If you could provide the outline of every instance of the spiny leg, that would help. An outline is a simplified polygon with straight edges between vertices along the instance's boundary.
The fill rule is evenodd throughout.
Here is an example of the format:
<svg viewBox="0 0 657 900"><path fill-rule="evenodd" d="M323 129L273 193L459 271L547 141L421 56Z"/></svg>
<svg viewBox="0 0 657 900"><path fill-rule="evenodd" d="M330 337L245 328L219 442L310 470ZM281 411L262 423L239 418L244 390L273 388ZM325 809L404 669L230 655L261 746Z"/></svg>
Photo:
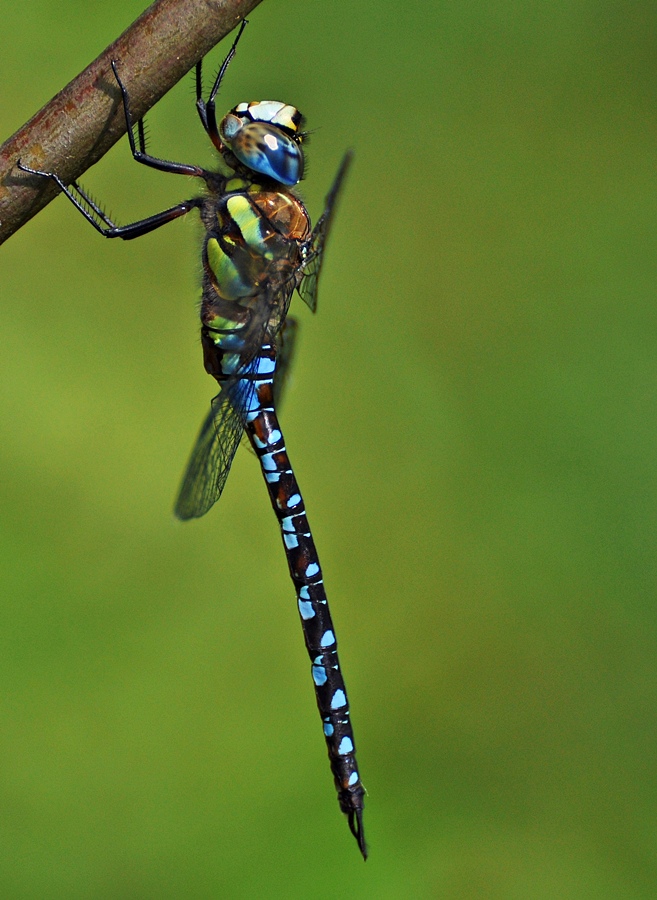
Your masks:
<svg viewBox="0 0 657 900"><path fill-rule="evenodd" d="M175 219L185 215L202 204L201 200L197 198L186 200L163 211L124 226L117 226L102 209L76 181L71 182L72 191L56 173L39 170L27 166L19 159L16 164L19 169L29 174L53 180L83 216L99 233L108 238L134 239L150 232ZM137 122L138 146L135 140L134 125L130 110L128 92L118 73L116 60L111 60L111 66L121 93L127 132L132 155L135 161L162 171L207 179L208 173L199 166L179 163L154 157L146 152L146 142L143 118Z"/></svg>
<svg viewBox="0 0 657 900"><path fill-rule="evenodd" d="M204 129L217 149L221 149L221 139L219 135L216 118L215 105L216 96L229 64L235 56L237 45L248 22L245 18L242 22L236 38L217 75L207 102L202 98L202 61L198 62L196 68L196 107Z"/></svg>
<svg viewBox="0 0 657 900"><path fill-rule="evenodd" d="M33 169L23 164L19 158L16 164L19 169L29 174L53 180L89 223L103 236L109 238L121 238L125 240L134 239L150 232L175 219L185 215L193 209L198 208L202 203L201 198L194 198L182 202L168 209L136 222L121 226L115 225L99 206L75 181L71 183L71 188L82 198L82 202L68 186L54 173ZM83 204L87 204L90 208L101 221L99 222Z"/></svg>
<svg viewBox="0 0 657 900"><path fill-rule="evenodd" d="M175 174L180 174L197 177L205 177L206 173L201 167L189 164L184 164L158 158L146 153L146 146L143 118L137 122L139 147L136 143L133 130L134 126L129 104L129 94L118 73L116 60L111 60L111 66L121 92L128 137L133 158L140 163L159 170Z"/></svg>

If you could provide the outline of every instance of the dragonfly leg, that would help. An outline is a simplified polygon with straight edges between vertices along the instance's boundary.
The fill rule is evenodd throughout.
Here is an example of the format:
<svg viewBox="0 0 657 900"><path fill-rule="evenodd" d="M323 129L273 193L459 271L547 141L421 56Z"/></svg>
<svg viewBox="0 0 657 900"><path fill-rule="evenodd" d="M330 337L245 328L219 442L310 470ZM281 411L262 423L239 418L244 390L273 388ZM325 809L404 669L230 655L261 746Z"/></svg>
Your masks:
<svg viewBox="0 0 657 900"><path fill-rule="evenodd" d="M208 100L207 105L202 96L202 61L198 62L196 68L196 106L204 129L217 149L221 151L222 144L218 129L216 118L215 103L216 96L227 69L235 54L237 46L245 28L248 23L246 19L242 22L236 38L217 75Z"/></svg>
<svg viewBox="0 0 657 900"><path fill-rule="evenodd" d="M134 125L130 109L128 92L118 73L116 61L112 59L111 64L113 72L121 92L128 137L132 154L135 161L165 172L205 178L206 174L202 168L194 165L179 163L154 157L147 153L143 118L137 122L138 138L138 146L134 136Z"/></svg>
<svg viewBox="0 0 657 900"><path fill-rule="evenodd" d="M122 226L118 226L110 219L93 199L75 182L71 182L71 188L67 187L61 179L55 173L36 170L24 165L19 158L16 164L19 169L29 174L53 180L84 217L103 236L109 238L117 237L127 240L141 236L160 227L176 218L181 217L202 204L202 199L196 198L182 202L168 209L136 222Z"/></svg>
<svg viewBox="0 0 657 900"><path fill-rule="evenodd" d="M104 236L110 238L118 237L127 240L136 238L155 230L173 220L183 216L192 210L200 207L203 202L201 198L192 198L142 220L122 226L113 226L107 229L99 229Z"/></svg>

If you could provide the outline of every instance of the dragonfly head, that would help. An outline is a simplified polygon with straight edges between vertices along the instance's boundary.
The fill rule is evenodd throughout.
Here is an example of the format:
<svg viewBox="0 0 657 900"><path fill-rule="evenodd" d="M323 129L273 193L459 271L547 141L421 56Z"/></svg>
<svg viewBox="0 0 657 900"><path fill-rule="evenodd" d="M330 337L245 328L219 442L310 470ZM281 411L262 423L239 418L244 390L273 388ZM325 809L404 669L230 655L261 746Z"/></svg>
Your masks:
<svg viewBox="0 0 657 900"><path fill-rule="evenodd" d="M239 104L224 117L219 126L219 132L228 164L231 165L230 154L237 159L238 163L255 172L271 178L289 187L296 185L303 176L304 160L301 142L303 136L299 130L302 120L301 114L293 107L277 101L256 101Z"/></svg>

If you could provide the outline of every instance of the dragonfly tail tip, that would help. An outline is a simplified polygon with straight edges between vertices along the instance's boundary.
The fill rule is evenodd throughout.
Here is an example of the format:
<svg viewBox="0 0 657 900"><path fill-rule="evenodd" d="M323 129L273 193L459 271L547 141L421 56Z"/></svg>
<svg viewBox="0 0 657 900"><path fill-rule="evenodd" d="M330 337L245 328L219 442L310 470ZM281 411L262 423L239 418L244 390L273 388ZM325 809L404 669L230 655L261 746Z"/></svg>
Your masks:
<svg viewBox="0 0 657 900"><path fill-rule="evenodd" d="M368 850L364 835L363 822L363 809L357 809L350 812L348 816L349 827L358 844L360 850L364 860L367 860L368 854Z"/></svg>

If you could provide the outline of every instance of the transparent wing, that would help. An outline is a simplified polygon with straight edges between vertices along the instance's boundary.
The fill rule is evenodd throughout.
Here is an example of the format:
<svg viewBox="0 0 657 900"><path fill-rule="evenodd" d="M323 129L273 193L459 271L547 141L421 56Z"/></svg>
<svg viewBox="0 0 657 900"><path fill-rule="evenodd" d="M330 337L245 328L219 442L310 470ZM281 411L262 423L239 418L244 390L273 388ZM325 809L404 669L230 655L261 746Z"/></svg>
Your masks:
<svg viewBox="0 0 657 900"><path fill-rule="evenodd" d="M253 384L242 380L233 380L213 399L211 409L202 426L188 464L174 509L175 515L182 520L203 516L219 498L222 492L245 426L245 412L255 391Z"/></svg>
<svg viewBox="0 0 657 900"><path fill-rule="evenodd" d="M217 502L223 490L246 423L246 413L257 406L256 389L250 377L256 369L259 351L266 342L275 341L277 349L284 356L282 380L275 374L275 391L285 381L286 357L289 363L296 323L286 324L286 317L296 280L288 275L284 280L272 280L264 285L254 309L244 347L240 352L240 367L231 378L222 383L221 391L212 402L212 407L201 428L184 475L174 510L179 519L192 519L201 517Z"/></svg>
<svg viewBox="0 0 657 900"><path fill-rule="evenodd" d="M309 241L307 260L304 266L304 276L298 288L298 293L314 313L317 303L317 286L327 239L335 210L338 197L354 154L350 149L345 155L325 201L324 211L315 226Z"/></svg>
<svg viewBox="0 0 657 900"><path fill-rule="evenodd" d="M288 316L277 336L276 342L277 348L277 361L274 379L274 408L279 409L282 396L289 380L290 369L296 348L296 340L298 333L299 323L294 317Z"/></svg>
<svg viewBox="0 0 657 900"><path fill-rule="evenodd" d="M290 328L290 339L281 335L287 330L285 320L295 284L294 277L289 276L283 280L271 281L263 288L249 328L250 333L245 346L240 353L241 363L237 372L228 380L222 383L221 392L213 399L211 409L203 424L191 454L174 509L175 515L182 520L203 516L220 497L245 427L247 411L257 408L256 388L249 377L256 369L259 350L266 341L276 341L277 350L290 357L295 324Z"/></svg>

